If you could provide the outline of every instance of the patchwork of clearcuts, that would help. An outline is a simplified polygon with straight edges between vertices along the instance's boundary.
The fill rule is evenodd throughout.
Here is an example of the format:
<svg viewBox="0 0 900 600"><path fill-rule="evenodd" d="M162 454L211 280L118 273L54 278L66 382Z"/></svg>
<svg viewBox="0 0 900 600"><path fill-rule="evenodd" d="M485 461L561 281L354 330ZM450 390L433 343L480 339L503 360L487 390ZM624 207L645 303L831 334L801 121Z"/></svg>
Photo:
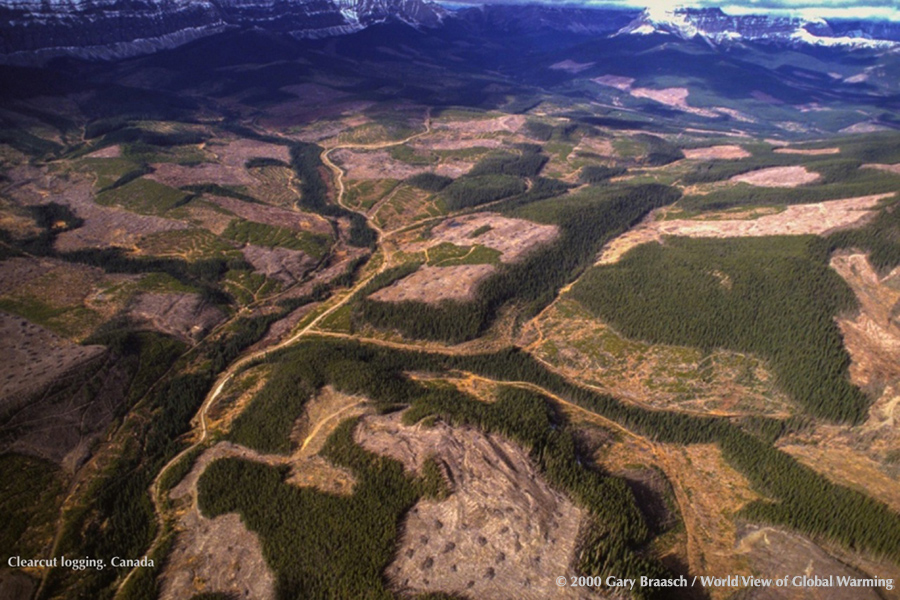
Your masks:
<svg viewBox="0 0 900 600"><path fill-rule="evenodd" d="M303 231L325 235L330 235L332 230L327 220L317 215L290 210L262 204L249 203L234 198L219 196L206 196L207 200L243 219L276 227L286 228L298 232Z"/></svg>
<svg viewBox="0 0 900 600"><path fill-rule="evenodd" d="M242 250L243 257L254 267L254 271L262 274L269 278L275 279L285 284L292 284L299 281L317 265L317 261L300 251L279 247L269 248L256 245L246 245Z"/></svg>
<svg viewBox="0 0 900 600"><path fill-rule="evenodd" d="M441 267L425 266L408 276L383 289L379 290L369 297L374 300L388 302L415 301L429 303L438 303L445 300L463 301L473 298L477 284L496 271L496 267L488 264Z"/></svg>
<svg viewBox="0 0 900 600"><path fill-rule="evenodd" d="M186 293L143 293L135 298L128 310L129 316L139 322L146 322L159 331L173 335L190 342L198 339L226 317L221 310L201 298L200 294Z"/></svg>
<svg viewBox="0 0 900 600"><path fill-rule="evenodd" d="M790 188L815 182L820 179L820 174L808 171L804 166L788 166L786 167L773 167L749 172L732 177L730 181L738 183L745 183L760 187L773 187Z"/></svg>
<svg viewBox="0 0 900 600"><path fill-rule="evenodd" d="M448 242L458 246L482 245L496 250L502 253L500 260L504 262L514 262L539 246L551 242L558 236L559 230L556 225L544 225L521 219L507 218L495 213L476 213L447 219L432 229L429 240L405 247L406 252L417 252Z"/></svg>
<svg viewBox="0 0 900 600"><path fill-rule="evenodd" d="M499 436L484 434L472 428L452 428L441 422L432 427L402 425L402 414L364 417L356 429L355 439L363 448L401 461L408 470L418 471L430 457L438 461L452 487L452 494L443 501L421 500L407 514L394 560L386 569L386 576L395 590L408 594L439 591L487 600L566 598L591 597L583 590L557 587L555 577L570 575L583 511L546 483L522 448Z"/></svg>
<svg viewBox="0 0 900 600"><path fill-rule="evenodd" d="M729 160L746 158L752 155L747 150L740 146L736 145L721 145L708 147L688 149L682 150L686 158L692 160Z"/></svg>
<svg viewBox="0 0 900 600"><path fill-rule="evenodd" d="M22 399L56 381L66 373L105 353L105 347L98 345L78 345L58 336L52 332L23 318L0 311L0 355L3 359L0 363L0 407L5 413L13 408L8 402Z"/></svg>
<svg viewBox="0 0 900 600"><path fill-rule="evenodd" d="M880 202L893 194L881 194L869 196L810 204L792 205L777 213L764 215L757 218L736 220L702 220L696 219L674 220L656 220L657 213L651 215L637 227L616 238L605 247L601 253L598 264L609 264L617 262L628 250L643 243L659 241L665 236L681 236L702 238L755 237L781 235L822 235L836 229L857 225L872 215L872 211Z"/></svg>

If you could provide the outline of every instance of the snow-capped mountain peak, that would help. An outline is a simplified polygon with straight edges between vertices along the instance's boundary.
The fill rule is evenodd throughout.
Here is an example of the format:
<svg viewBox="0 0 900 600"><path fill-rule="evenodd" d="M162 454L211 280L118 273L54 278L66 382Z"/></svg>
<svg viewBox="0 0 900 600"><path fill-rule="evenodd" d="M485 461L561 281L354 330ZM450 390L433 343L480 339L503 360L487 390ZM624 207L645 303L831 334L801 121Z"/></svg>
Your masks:
<svg viewBox="0 0 900 600"><path fill-rule="evenodd" d="M680 36L690 38L700 33L696 26L688 19L687 13L683 10L664 8L648 7L644 12L642 16L646 24L652 24L657 31L673 33L677 32Z"/></svg>
<svg viewBox="0 0 900 600"><path fill-rule="evenodd" d="M644 35L657 34L674 35L683 39L700 38L714 45L731 43L743 40L781 42L822 46L838 46L851 49L856 48L883 49L898 46L897 42L883 39L874 39L865 35L836 35L830 23L824 19L806 19L765 15L728 15L718 8L697 9L689 8L662 8L654 7L647 9L638 17L619 31L617 35Z"/></svg>
<svg viewBox="0 0 900 600"><path fill-rule="evenodd" d="M689 17L688 10L681 8L648 7L631 23L619 31L619 34L628 34L647 35L655 33L668 35L673 34L685 39L690 39L702 33Z"/></svg>

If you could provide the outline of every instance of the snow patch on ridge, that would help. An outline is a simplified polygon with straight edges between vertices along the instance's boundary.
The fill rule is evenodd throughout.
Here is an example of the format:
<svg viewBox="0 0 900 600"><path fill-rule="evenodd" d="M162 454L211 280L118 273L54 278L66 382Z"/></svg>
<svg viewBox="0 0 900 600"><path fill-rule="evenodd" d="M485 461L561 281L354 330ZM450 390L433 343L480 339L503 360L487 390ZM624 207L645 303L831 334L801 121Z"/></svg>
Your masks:
<svg viewBox="0 0 900 600"><path fill-rule="evenodd" d="M618 31L615 35L647 35L654 34L675 35L683 39L690 40L698 37L711 44L735 43L742 40L773 41L821 46L872 49L889 49L900 47L900 43L882 39L873 39L870 35L864 34L838 36L833 34L832 26L823 18L806 19L781 17L765 15L750 15L730 16L718 9L699 9L652 7L646 9L639 17Z"/></svg>
<svg viewBox="0 0 900 600"><path fill-rule="evenodd" d="M803 43L820 46L837 47L848 47L878 49L887 49L898 45L894 42L883 40L876 40L859 37L851 37L847 36L837 37L816 36L803 27L799 27L790 38Z"/></svg>

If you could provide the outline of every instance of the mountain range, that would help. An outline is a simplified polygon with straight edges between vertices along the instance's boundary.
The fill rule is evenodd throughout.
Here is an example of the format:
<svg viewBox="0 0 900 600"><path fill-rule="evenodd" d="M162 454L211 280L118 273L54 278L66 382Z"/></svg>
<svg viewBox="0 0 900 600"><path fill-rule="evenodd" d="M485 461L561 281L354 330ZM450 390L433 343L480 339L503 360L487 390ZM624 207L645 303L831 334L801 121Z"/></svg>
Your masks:
<svg viewBox="0 0 900 600"><path fill-rule="evenodd" d="M642 12L522 4L511 11L508 5L476 7L453 11L428 0L154 0L142 3L125 0L1 0L0 5L0 61L8 63L36 63L62 54L89 59L116 59L170 48L232 28L257 28L304 38L319 38L356 32L378 22L399 21L418 28L436 27L449 18L520 31L543 29L602 35L672 35L685 39L698 38L717 46L749 42L816 45L857 49L890 50L900 45L900 24L881 21L827 21L765 15L730 16L718 8L661 10L650 7Z"/></svg>
<svg viewBox="0 0 900 600"><path fill-rule="evenodd" d="M0 54L5 56L7 62L28 62L63 55L69 55L92 59L112 59L142 54L173 47L232 28L247 27L287 33L300 38L313 38L350 33L385 20L399 20L415 26L435 26L445 17L446 11L437 4L421 0L157 0L146 2L133 2L129 0L6 0L0 3Z"/></svg>
<svg viewBox="0 0 900 600"><path fill-rule="evenodd" d="M623 34L670 34L686 39L701 38L712 44L725 44L746 41L761 41L809 44L821 46L837 46L851 48L871 48L882 49L896 47L900 38L900 24L860 21L851 23L831 22L825 20L763 15L728 15L718 8L661 10L648 8L618 33Z"/></svg>

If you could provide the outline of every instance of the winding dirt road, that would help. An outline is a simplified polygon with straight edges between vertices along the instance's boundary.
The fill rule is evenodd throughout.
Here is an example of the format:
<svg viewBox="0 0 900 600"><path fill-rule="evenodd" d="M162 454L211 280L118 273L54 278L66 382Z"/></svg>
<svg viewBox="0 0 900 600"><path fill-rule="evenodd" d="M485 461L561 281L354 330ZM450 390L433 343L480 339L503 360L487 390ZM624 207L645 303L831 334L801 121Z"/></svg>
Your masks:
<svg viewBox="0 0 900 600"><path fill-rule="evenodd" d="M295 334L275 345L239 358L220 374L192 421L193 428L200 430L197 440L174 457L162 467L154 480L150 491L159 526L159 532L147 552L148 556L157 550L162 540L163 526L162 493L160 483L167 472L186 455L204 444L208 440L209 430L207 414L236 373L252 362L292 345L309 334L315 333L318 325L346 304L376 276L392 265L391 255L384 246L384 240L391 235L406 230L408 225L389 232L384 232L371 215L348 206L344 202L345 191L343 170L330 159L330 153L341 148L366 149L382 149L404 144L431 131L431 113L429 108L425 119L425 130L400 140L371 144L339 144L323 151L321 155L322 163L332 172L336 193L335 199L338 205L346 209L364 215L368 224L377 234L376 253L381 252L383 261L377 270L340 295L338 299ZM139 568L131 570L118 586L119 594Z"/></svg>

